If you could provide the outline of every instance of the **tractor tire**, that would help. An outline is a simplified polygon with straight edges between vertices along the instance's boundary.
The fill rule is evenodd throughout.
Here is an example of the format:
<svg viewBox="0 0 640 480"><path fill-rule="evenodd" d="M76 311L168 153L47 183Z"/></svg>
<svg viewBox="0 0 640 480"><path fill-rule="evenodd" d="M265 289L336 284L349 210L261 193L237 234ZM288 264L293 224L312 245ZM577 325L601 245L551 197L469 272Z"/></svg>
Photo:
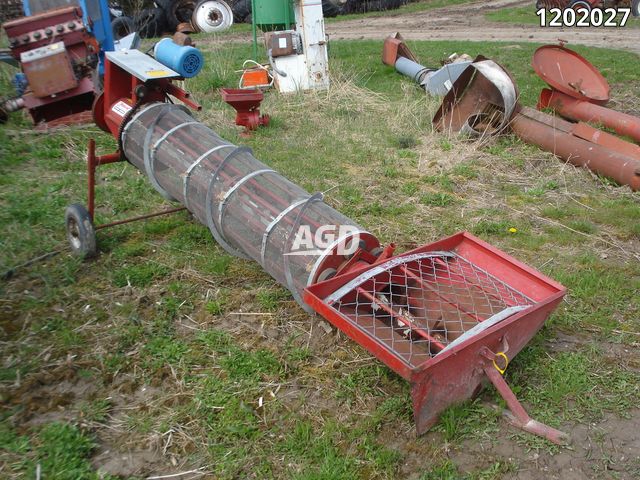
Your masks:
<svg viewBox="0 0 640 480"><path fill-rule="evenodd" d="M124 16L114 18L111 24L113 35L113 41L119 40L124 37L136 31L135 23L131 17Z"/></svg>
<svg viewBox="0 0 640 480"><path fill-rule="evenodd" d="M403 0L347 0L347 1L343 9L345 13L365 13L369 12L390 10L398 8L405 3Z"/></svg>
<svg viewBox="0 0 640 480"><path fill-rule="evenodd" d="M159 8L154 8L150 9L144 9L134 17L135 27L141 38L148 38L159 37L164 33L166 25L165 14L163 10Z"/></svg>
<svg viewBox="0 0 640 480"><path fill-rule="evenodd" d="M232 9L235 23L249 23L245 20L251 16L252 11L252 7L251 0L239 0L233 4Z"/></svg>
<svg viewBox="0 0 640 480"><path fill-rule="evenodd" d="M196 0L160 0L158 3L165 13L165 17L168 30L172 33L175 32L179 24L184 23L191 23L194 10L198 1Z"/></svg>
<svg viewBox="0 0 640 480"><path fill-rule="evenodd" d="M177 26L179 22L175 18L172 12L173 6L176 0L155 0L155 5L163 11L164 15L164 19L167 31L172 33L176 31Z"/></svg>
<svg viewBox="0 0 640 480"><path fill-rule="evenodd" d="M631 12L634 17L640 17L640 0L633 0L633 1L631 5Z"/></svg>
<svg viewBox="0 0 640 480"><path fill-rule="evenodd" d="M68 206L65 212L65 220L67 236L73 254L83 258L89 258L97 255L97 248L96 235L93 220L84 206L80 204L73 204Z"/></svg>
<svg viewBox="0 0 640 480"><path fill-rule="evenodd" d="M322 4L323 16L326 18L330 18L335 17L342 13L342 6L335 0L322 0Z"/></svg>

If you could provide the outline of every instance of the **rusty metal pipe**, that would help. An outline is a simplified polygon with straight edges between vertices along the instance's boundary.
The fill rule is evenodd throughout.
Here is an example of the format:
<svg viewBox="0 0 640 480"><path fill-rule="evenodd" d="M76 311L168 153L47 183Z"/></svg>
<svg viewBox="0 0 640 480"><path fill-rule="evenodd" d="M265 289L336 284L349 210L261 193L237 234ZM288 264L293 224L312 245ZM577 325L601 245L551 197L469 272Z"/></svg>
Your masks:
<svg viewBox="0 0 640 480"><path fill-rule="evenodd" d="M540 95L538 105L538 109L551 108L562 116L573 120L599 124L611 129L621 135L627 136L633 139L637 142L640 142L640 118L613 110L608 108L585 101L573 98L567 95L557 91L549 89L543 89Z"/></svg>
<svg viewBox="0 0 640 480"><path fill-rule="evenodd" d="M596 173L614 179L617 183L629 185L634 191L640 190L640 160L580 138L561 128L564 121L524 106L512 119L511 128L522 140L534 144L574 165L588 168Z"/></svg>

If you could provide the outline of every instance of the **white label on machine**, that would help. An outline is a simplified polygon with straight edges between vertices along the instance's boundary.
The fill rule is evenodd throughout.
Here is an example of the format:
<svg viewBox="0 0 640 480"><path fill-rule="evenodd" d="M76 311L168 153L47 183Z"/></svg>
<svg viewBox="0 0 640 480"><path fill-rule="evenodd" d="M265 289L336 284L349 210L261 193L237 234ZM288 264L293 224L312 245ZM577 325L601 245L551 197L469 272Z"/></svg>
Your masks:
<svg viewBox="0 0 640 480"><path fill-rule="evenodd" d="M125 115L130 111L132 107L128 104L122 101L118 101L117 103L113 105L112 110L114 112L121 116Z"/></svg>
<svg viewBox="0 0 640 480"><path fill-rule="evenodd" d="M287 47L287 38L279 38L278 40L279 44L279 48L282 49L288 48Z"/></svg>

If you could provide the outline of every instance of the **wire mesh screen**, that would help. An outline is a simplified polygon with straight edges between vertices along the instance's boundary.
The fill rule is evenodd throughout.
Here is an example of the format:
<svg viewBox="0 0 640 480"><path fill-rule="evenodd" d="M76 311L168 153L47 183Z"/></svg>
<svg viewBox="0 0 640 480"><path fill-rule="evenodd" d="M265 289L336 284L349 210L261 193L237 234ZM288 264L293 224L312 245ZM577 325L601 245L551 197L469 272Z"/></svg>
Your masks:
<svg viewBox="0 0 640 480"><path fill-rule="evenodd" d="M289 288L300 303L302 290L317 278L323 260L336 254L333 245L292 252L293 243L300 228L305 228L311 238L318 239L317 232L326 226L349 226L350 235L340 240L347 242L352 238L367 237L366 247L370 250L379 246L379 242L351 220L325 204L318 195L313 196L255 158L249 149L232 145L203 124L199 123L182 106L157 103L145 106L132 117L123 130L122 139L124 154L132 164L147 174L153 186L166 198L178 201L187 207L198 220L209 227L217 241L230 253L257 261L280 283Z"/></svg>
<svg viewBox="0 0 640 480"><path fill-rule="evenodd" d="M531 299L496 278L454 252L432 252L395 258L372 269L351 281L325 299L341 316L365 333L385 344L389 350L412 367L417 366L452 345L467 332L492 325L494 321L503 319L510 314L534 303Z"/></svg>

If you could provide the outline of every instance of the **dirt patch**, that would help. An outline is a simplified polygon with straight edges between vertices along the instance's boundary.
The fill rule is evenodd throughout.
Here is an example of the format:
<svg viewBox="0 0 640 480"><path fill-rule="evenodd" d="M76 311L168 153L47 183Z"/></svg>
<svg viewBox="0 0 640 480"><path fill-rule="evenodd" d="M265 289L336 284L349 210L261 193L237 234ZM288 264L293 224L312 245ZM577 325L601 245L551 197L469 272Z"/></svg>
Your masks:
<svg viewBox="0 0 640 480"><path fill-rule="evenodd" d="M483 18L486 12L506 7L526 6L534 9L533 2L525 0L491 0L429 10L423 12L404 14L392 14L382 17L371 17L327 24L326 29L332 39L381 39L398 30L407 40L463 40L486 41L512 41L550 43L556 43L561 38L573 44L629 50L640 54L640 29L625 28L623 34L620 29L586 28L542 28L538 26L525 24L519 25L493 23Z"/></svg>
<svg viewBox="0 0 640 480"><path fill-rule="evenodd" d="M113 451L103 446L98 453L93 457L92 463L97 470L106 474L128 478L133 476L146 475L150 473L160 471L160 466L164 463L168 464L166 470L174 472L176 471L171 464L164 459L161 452L149 450L141 450L131 451L124 453L120 451Z"/></svg>
<svg viewBox="0 0 640 480"><path fill-rule="evenodd" d="M510 474L509 478L521 480L530 480L542 478L567 480L612 478L627 479L637 478L640 467L640 438L637 434L637 426L640 419L640 410L632 410L628 419L607 414L602 422L587 424L576 424L572 429L565 429L570 433L572 440L571 446L555 452L531 450L515 441L511 434L513 430L503 423L498 434L487 441L469 440L463 442L461 447L451 452L450 459L463 471L474 471L483 466L487 466L495 461L512 462L517 463L517 471Z"/></svg>

